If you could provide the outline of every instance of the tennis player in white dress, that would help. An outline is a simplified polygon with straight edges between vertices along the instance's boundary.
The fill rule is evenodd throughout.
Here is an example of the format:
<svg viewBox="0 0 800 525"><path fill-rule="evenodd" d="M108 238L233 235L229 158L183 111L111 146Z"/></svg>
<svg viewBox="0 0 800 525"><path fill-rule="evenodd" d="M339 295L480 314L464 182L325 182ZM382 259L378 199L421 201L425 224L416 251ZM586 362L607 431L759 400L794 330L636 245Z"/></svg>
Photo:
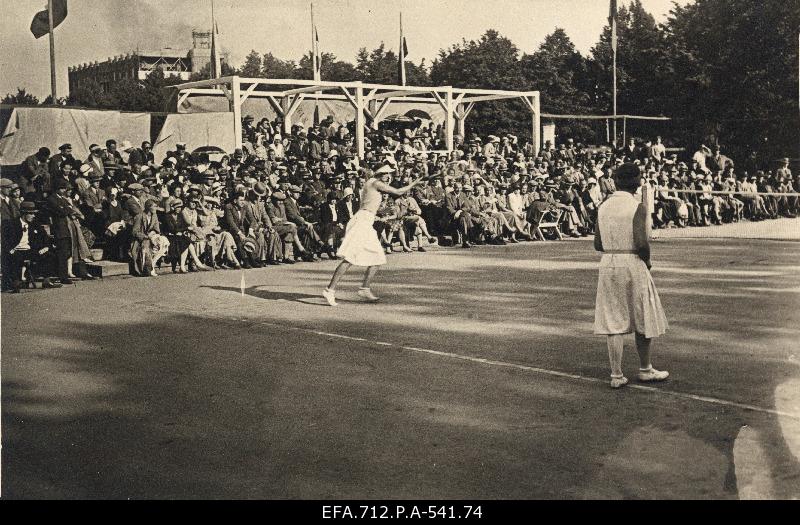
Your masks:
<svg viewBox="0 0 800 525"><path fill-rule="evenodd" d="M361 207L347 224L344 239L336 254L343 259L335 271L328 287L321 293L330 306L336 306L335 291L339 280L352 265L367 267L362 284L357 294L364 299L373 302L379 300L370 290L370 283L379 266L386 263L385 253L373 224L375 216L382 199L381 194L386 193L399 196L405 194L418 184L421 179L417 179L408 185L400 188L395 188L389 185L395 170L389 166L383 166L374 172L374 177L368 179L361 191Z"/></svg>
<svg viewBox="0 0 800 525"><path fill-rule="evenodd" d="M611 387L618 388L629 382L622 372L623 334L635 333L636 346L640 361L638 379L643 382L660 381L668 377L668 372L654 369L650 360L652 339L665 333L668 323L650 272L650 253L647 208L634 195L641 183L641 174L638 166L628 163L619 167L614 174L617 189L599 208L594 244L596 251L604 252L600 264L596 300L594 333L606 335L611 369Z"/></svg>

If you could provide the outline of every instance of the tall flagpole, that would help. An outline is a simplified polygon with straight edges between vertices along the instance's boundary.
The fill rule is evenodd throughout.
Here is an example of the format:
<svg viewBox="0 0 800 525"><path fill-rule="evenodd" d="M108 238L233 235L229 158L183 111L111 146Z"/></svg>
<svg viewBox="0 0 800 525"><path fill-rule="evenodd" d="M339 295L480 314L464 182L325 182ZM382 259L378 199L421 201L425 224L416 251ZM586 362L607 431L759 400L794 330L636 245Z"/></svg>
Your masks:
<svg viewBox="0 0 800 525"><path fill-rule="evenodd" d="M51 89L52 103L57 105L57 90L56 79L55 56L54 27L53 0L48 0L48 13L49 35L50 66L51 78Z"/></svg>
<svg viewBox="0 0 800 525"><path fill-rule="evenodd" d="M617 145L617 11L616 0L611 0L610 13L611 38L612 56L612 90L613 94L612 96L613 125L613 144Z"/></svg>
<svg viewBox="0 0 800 525"><path fill-rule="evenodd" d="M312 49L311 47L312 56L313 80L317 81L321 81L321 75L319 74L318 53L316 38L316 33L314 19L313 6L313 2L311 5L311 35Z"/></svg>
<svg viewBox="0 0 800 525"><path fill-rule="evenodd" d="M399 50L400 60L400 77L401 85L405 86L406 84L405 58L404 47L403 27L402 20L402 10L399 17L400 29L400 46Z"/></svg>

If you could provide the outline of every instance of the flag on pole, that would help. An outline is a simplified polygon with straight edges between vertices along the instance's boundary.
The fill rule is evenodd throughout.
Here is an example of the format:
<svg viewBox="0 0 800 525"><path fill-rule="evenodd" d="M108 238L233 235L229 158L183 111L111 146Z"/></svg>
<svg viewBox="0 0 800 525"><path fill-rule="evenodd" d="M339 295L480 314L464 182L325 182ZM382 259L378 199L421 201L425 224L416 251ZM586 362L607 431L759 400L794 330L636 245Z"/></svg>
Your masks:
<svg viewBox="0 0 800 525"><path fill-rule="evenodd" d="M245 282L245 278L244 269L241 274L240 283L240 288L242 297L246 296L245 295L246 286Z"/></svg>
<svg viewBox="0 0 800 525"><path fill-rule="evenodd" d="M402 17L402 13L400 13L400 35L399 58L399 73L400 85L405 86L406 84L406 78L405 61L408 54L408 49L406 40L403 34Z"/></svg>
<svg viewBox="0 0 800 525"><path fill-rule="evenodd" d="M321 55L319 45L319 41L318 32L314 21L313 4L311 4L311 14L312 36L312 58L313 80L317 81L321 81Z"/></svg>
<svg viewBox="0 0 800 525"><path fill-rule="evenodd" d="M49 33L49 17L47 7L45 10L38 12L34 17L31 24L30 29L35 38L37 39ZM53 0L53 26L54 28L63 22L67 15L67 0Z"/></svg>
<svg viewBox="0 0 800 525"><path fill-rule="evenodd" d="M211 49L211 78L219 78L222 76L221 67L221 59L218 47L218 26L215 19L214 8L214 2L212 1L212 26Z"/></svg>
<svg viewBox="0 0 800 525"><path fill-rule="evenodd" d="M615 52L617 51L617 0L610 0L610 6L609 23L611 31L611 43L612 51Z"/></svg>

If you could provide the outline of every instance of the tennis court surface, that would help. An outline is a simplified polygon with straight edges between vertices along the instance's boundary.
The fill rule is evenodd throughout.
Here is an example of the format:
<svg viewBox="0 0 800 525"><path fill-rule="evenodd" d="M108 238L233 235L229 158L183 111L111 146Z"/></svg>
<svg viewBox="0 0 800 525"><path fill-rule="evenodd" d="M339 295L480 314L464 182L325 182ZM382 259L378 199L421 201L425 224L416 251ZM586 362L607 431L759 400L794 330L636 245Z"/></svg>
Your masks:
<svg viewBox="0 0 800 525"><path fill-rule="evenodd" d="M800 489L800 242L750 239L684 239L663 237L653 243L653 274L672 328L654 344L654 365L672 373L667 382L642 388L634 381L637 362L632 340L626 341L625 370L632 383L618 392L609 388L605 339L591 334L598 259L590 240L527 243L503 247L450 248L391 256L372 288L382 299L374 305L359 302L355 293L361 273L347 274L334 309L319 296L336 262L246 270L244 296L240 289L241 271L226 271L90 282L59 290L31 291L2 297L2 490L5 498L625 498L798 498Z"/></svg>

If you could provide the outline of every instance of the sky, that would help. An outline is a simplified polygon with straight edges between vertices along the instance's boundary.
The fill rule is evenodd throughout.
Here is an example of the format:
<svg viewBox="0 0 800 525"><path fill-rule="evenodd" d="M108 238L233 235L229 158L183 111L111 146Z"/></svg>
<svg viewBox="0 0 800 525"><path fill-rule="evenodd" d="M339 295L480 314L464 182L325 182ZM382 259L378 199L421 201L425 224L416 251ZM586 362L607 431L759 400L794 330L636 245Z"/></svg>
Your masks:
<svg viewBox="0 0 800 525"><path fill-rule="evenodd" d="M478 39L488 29L495 29L515 43L523 52L533 52L556 27L563 28L581 53L586 54L598 40L609 13L609 0L314 0L314 13L322 51L334 53L339 59L354 62L360 46L372 50L384 41L388 49L397 50L399 38L399 14L402 9L404 32L409 46L409 59L417 63L424 58L429 65L440 50L460 41ZM192 29L208 29L211 25L211 0L68 0L69 15L55 31L58 97L66 95L68 90L67 69L71 66L141 50L158 50L165 47L190 49ZM271 52L278 58L298 60L310 47L310 2L303 0L214 0L223 52L227 52L233 65L239 66L252 48L260 53ZM44 0L0 0L0 96L23 87L43 100L50 92L48 36L34 39L29 29L32 17L48 3ZM644 7L660 22L665 21L674 2L685 6L691 0L642 0Z"/></svg>

